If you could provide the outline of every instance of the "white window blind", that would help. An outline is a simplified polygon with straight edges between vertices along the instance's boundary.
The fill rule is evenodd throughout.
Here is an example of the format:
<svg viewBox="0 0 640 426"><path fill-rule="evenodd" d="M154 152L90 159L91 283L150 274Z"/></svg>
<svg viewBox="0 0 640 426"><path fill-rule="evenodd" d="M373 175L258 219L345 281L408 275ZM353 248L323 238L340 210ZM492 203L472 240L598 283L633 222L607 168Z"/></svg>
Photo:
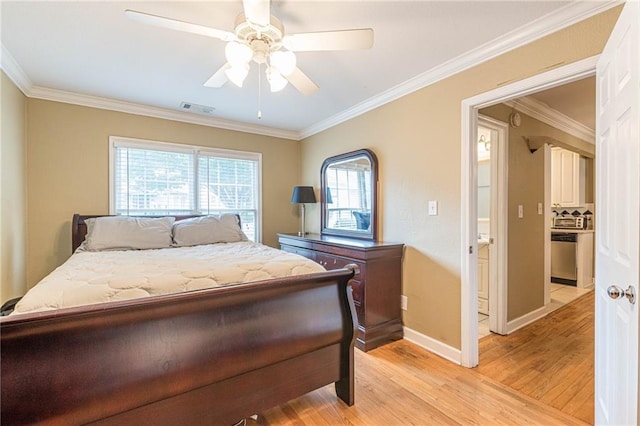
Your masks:
<svg viewBox="0 0 640 426"><path fill-rule="evenodd" d="M253 160L230 158L202 153L198 158L199 193L198 198L199 211L203 214L219 214L230 211L240 213L242 223L247 225L243 229L248 236L256 232L255 228L258 199L255 182L258 182L258 163Z"/></svg>
<svg viewBox="0 0 640 426"><path fill-rule="evenodd" d="M110 137L111 148L111 197L110 202L112 214L131 215L175 215L240 213L243 230L252 241L260 241L260 182L261 154L154 142Z"/></svg>

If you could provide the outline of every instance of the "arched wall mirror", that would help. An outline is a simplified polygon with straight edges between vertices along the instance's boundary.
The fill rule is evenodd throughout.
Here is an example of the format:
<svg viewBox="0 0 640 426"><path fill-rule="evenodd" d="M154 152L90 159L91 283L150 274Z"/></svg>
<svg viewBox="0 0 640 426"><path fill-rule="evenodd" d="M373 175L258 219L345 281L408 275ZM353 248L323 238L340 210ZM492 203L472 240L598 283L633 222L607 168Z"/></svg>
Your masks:
<svg viewBox="0 0 640 426"><path fill-rule="evenodd" d="M321 169L321 231L323 235L339 235L371 240L377 240L377 193L378 171L377 157L368 148L327 158L324 162Z"/></svg>

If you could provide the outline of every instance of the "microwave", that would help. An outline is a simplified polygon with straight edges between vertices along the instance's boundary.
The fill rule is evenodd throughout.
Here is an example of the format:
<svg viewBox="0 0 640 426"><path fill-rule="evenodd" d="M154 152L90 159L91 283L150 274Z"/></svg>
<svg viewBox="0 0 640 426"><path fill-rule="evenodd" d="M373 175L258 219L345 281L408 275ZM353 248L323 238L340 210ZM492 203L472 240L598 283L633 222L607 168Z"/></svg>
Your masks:
<svg viewBox="0 0 640 426"><path fill-rule="evenodd" d="M586 222L584 217L580 216L576 217L572 216L557 216L553 218L553 228L566 229L586 229Z"/></svg>

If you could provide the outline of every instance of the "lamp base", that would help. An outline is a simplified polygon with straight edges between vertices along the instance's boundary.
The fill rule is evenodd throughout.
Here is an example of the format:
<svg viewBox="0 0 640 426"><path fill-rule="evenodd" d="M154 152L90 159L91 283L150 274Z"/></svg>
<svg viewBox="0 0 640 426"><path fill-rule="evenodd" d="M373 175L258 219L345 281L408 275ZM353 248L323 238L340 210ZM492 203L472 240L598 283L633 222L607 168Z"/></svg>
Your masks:
<svg viewBox="0 0 640 426"><path fill-rule="evenodd" d="M301 208L301 231L298 232L298 236L303 237L307 234L305 226L305 204L303 203L300 204Z"/></svg>

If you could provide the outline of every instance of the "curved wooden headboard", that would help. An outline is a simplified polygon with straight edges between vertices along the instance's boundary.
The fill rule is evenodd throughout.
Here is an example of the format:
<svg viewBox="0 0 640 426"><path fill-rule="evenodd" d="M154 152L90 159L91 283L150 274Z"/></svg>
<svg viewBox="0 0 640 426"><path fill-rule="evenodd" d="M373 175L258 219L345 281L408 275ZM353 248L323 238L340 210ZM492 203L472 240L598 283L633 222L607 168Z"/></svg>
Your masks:
<svg viewBox="0 0 640 426"><path fill-rule="evenodd" d="M85 221L86 219L109 216L115 216L113 215L81 215L77 213L73 215L72 224L72 254L81 245L84 240L87 233L87 227ZM202 215L185 215L175 216L167 215L175 218L176 221L197 217ZM241 222L240 215L236 214L240 228L241 226ZM143 217L149 218L158 217L167 217L165 216L140 216Z"/></svg>

